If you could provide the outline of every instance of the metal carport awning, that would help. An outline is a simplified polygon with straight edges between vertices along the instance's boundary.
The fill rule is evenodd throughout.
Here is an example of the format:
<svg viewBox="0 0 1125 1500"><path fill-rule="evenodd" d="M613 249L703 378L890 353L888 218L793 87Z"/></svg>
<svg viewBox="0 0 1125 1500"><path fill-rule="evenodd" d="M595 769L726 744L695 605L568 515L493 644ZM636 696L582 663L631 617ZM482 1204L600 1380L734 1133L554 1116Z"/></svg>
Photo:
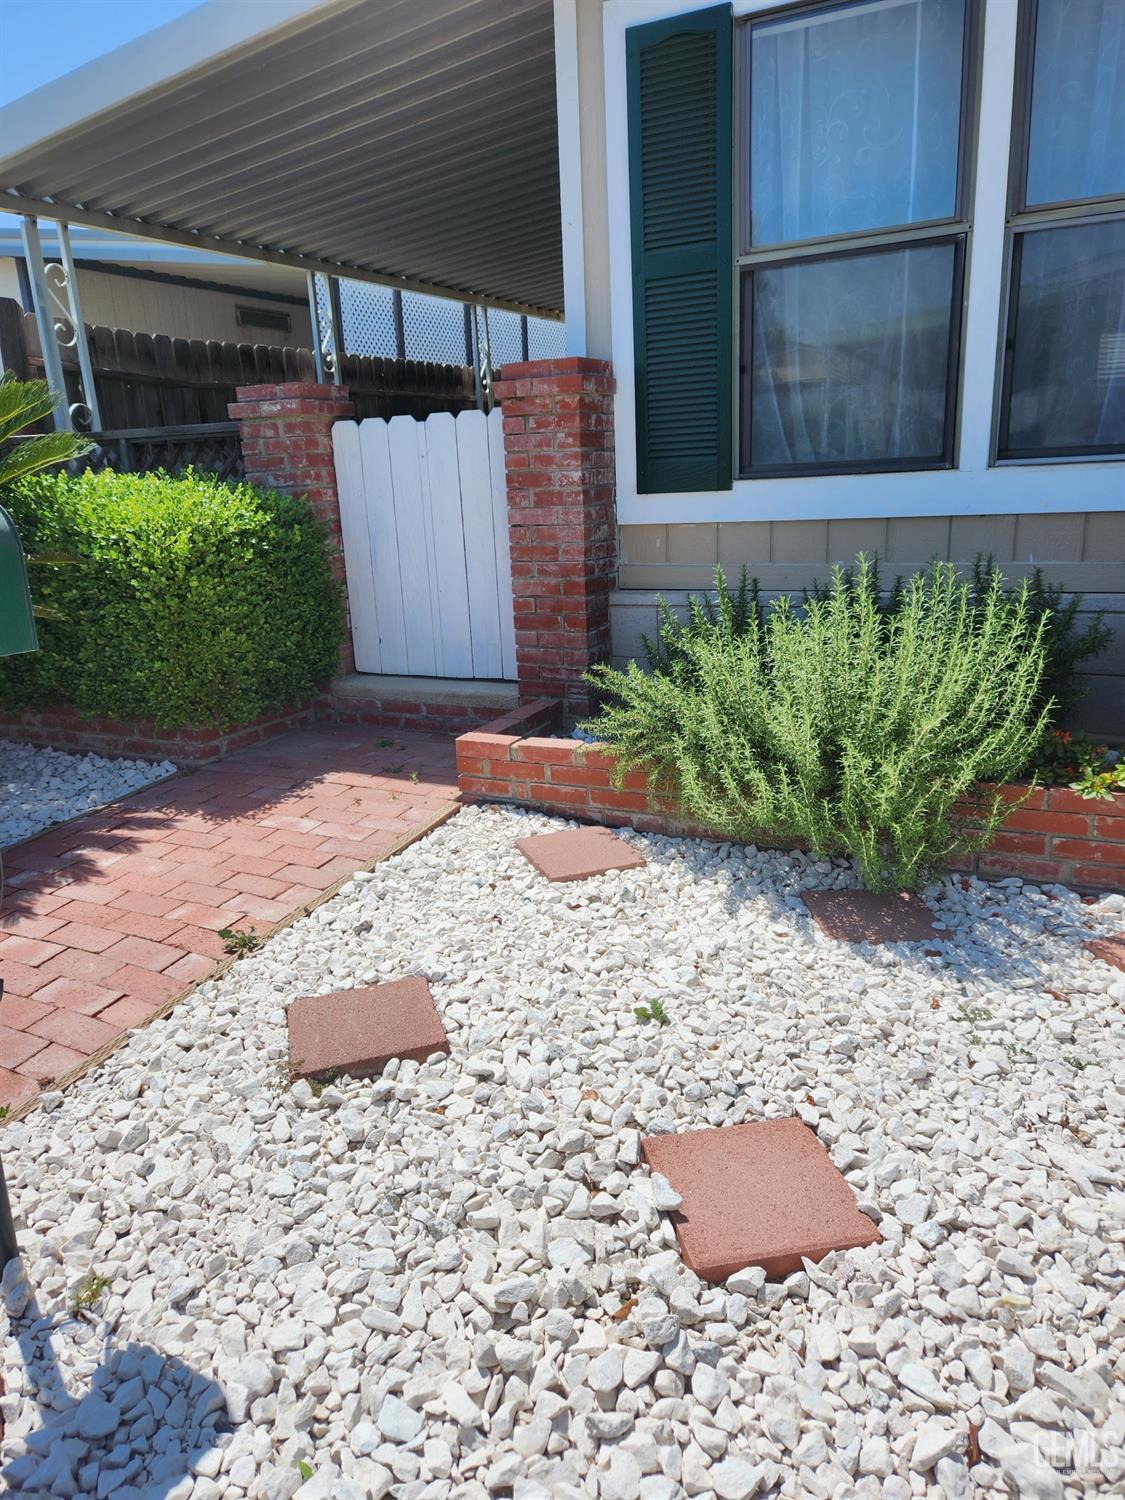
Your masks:
<svg viewBox="0 0 1125 1500"><path fill-rule="evenodd" d="M0 209L119 232L546 316L561 317L563 297L552 0L206 0L205 5L0 110Z"/></svg>

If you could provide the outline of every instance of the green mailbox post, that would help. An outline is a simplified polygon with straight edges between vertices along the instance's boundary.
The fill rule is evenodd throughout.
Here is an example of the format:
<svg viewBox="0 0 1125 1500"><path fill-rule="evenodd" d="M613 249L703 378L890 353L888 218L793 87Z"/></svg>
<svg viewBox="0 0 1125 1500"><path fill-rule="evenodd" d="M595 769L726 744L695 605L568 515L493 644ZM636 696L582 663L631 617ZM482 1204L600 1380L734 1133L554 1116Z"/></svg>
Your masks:
<svg viewBox="0 0 1125 1500"><path fill-rule="evenodd" d="M36 651L38 646L23 550L15 525L6 510L0 505L0 657ZM3 1170L0 1164L0 1270L19 1254ZM3 980L0 976L0 996L3 992Z"/></svg>
<svg viewBox="0 0 1125 1500"><path fill-rule="evenodd" d="M0 505L0 657L38 650L38 642L32 609L23 549L13 521L7 511Z"/></svg>

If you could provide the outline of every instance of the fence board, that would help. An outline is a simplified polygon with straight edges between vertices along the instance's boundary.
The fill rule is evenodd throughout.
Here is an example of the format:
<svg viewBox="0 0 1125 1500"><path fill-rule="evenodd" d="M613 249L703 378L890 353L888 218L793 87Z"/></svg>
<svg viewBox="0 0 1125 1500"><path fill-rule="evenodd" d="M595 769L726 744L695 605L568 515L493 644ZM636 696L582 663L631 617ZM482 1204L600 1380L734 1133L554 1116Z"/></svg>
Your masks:
<svg viewBox="0 0 1125 1500"><path fill-rule="evenodd" d="M382 672L405 675L408 671L405 618L398 560L398 545L392 483L388 425L386 421L374 420L359 424L367 522L373 584L379 628L378 641ZM381 503L372 503L372 496L382 496Z"/></svg>
<svg viewBox="0 0 1125 1500"><path fill-rule="evenodd" d="M353 422L337 422L332 429L344 556L356 666L360 672L379 673L383 670L366 502L359 426Z"/></svg>
<svg viewBox="0 0 1125 1500"><path fill-rule="evenodd" d="M419 452L419 424L412 418L400 416L391 419L388 429L391 464L391 488L398 544L398 560L403 604L418 627L406 631L407 672L412 675L438 675L433 637L429 566L426 553Z"/></svg>
<svg viewBox="0 0 1125 1500"><path fill-rule="evenodd" d="M472 636L474 677L493 679L502 676L503 662L500 646L496 544L493 533L492 477L489 459L487 422L483 412L464 413L457 427L459 468L462 478L462 503Z"/></svg>
<svg viewBox="0 0 1125 1500"><path fill-rule="evenodd" d="M491 485L493 532L496 554L497 603L501 658L501 677L513 680L517 677L514 609L512 601L510 545L507 502L507 486L504 455L502 409L496 406L486 417Z"/></svg>
<svg viewBox="0 0 1125 1500"><path fill-rule="evenodd" d="M434 541L435 596L439 602L438 619L441 676L470 678L473 674L472 644L460 477L457 456L456 421L451 413L435 413L426 418L425 427L428 458L430 506Z"/></svg>

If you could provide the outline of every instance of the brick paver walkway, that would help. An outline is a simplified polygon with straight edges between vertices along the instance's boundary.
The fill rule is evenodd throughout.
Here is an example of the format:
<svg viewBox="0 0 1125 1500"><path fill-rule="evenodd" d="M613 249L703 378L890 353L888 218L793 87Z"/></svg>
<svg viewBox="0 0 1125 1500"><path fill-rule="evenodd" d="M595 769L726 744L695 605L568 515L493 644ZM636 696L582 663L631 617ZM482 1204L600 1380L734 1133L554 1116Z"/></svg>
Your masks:
<svg viewBox="0 0 1125 1500"><path fill-rule="evenodd" d="M440 816L457 798L452 738L352 728L323 727L284 736L138 794L3 852L5 883L0 918L0 1105L19 1106L47 1082L64 1077L130 1027L139 1024L207 975L225 958L220 928L268 930L416 829Z"/></svg>

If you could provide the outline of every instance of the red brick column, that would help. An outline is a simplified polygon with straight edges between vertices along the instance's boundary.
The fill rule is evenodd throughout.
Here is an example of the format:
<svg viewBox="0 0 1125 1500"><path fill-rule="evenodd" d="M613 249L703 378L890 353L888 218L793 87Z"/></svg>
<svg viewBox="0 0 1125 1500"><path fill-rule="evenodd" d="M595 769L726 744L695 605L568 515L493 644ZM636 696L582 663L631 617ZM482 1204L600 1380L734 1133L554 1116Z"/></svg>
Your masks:
<svg viewBox="0 0 1125 1500"><path fill-rule="evenodd" d="M617 555L613 447L613 378L610 364L584 357L506 364L494 389L502 405L515 616L517 667L521 701L559 696L570 714L585 714L590 708L590 690L582 679L587 667L609 656L609 595L616 581Z"/></svg>
<svg viewBox="0 0 1125 1500"><path fill-rule="evenodd" d="M345 387L305 382L237 387L237 402L227 407L231 418L238 421L247 482L303 497L328 530L332 567L344 590L347 603L341 528L331 432L333 422L354 417L354 407ZM354 671L350 629L341 652L341 673Z"/></svg>

